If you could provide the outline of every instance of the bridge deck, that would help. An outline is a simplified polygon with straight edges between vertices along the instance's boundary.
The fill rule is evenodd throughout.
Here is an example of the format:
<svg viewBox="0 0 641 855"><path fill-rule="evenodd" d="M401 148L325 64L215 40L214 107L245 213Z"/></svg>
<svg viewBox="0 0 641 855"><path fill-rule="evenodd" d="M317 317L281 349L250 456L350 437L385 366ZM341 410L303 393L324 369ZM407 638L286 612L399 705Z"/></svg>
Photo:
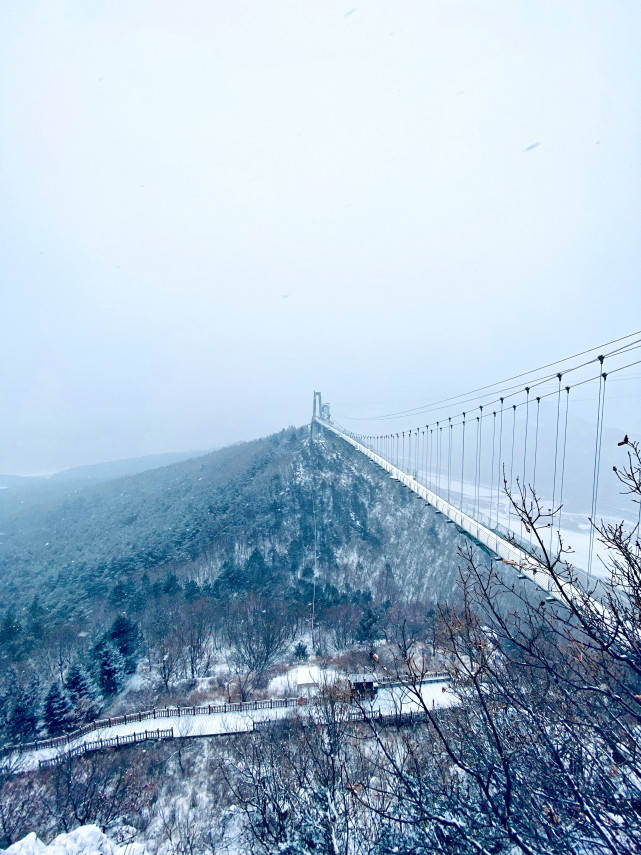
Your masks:
<svg viewBox="0 0 641 855"><path fill-rule="evenodd" d="M462 511L422 484L413 477L395 466L387 460L353 438L332 423L315 416L312 421L338 436L367 457L455 523L460 529L495 555L544 590L546 594L561 602L567 597L581 603L584 595L568 583L561 583L563 594L542 563L534 557L498 533Z"/></svg>

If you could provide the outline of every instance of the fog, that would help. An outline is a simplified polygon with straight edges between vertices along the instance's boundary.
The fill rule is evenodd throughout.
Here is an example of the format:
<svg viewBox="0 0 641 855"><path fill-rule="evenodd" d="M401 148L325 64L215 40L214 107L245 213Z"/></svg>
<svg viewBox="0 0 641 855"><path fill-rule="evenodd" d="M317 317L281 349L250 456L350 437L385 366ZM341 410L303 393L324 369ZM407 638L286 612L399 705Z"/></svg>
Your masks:
<svg viewBox="0 0 641 855"><path fill-rule="evenodd" d="M264 2L30 2L4 3L0 16L0 473L41 473L97 461L168 451L209 448L262 435L310 419L313 389L321 389L340 420L404 409L482 385L641 328L641 157L641 5L637 2L531 2L515 0L338 3ZM625 417L639 411L639 377L617 389Z"/></svg>

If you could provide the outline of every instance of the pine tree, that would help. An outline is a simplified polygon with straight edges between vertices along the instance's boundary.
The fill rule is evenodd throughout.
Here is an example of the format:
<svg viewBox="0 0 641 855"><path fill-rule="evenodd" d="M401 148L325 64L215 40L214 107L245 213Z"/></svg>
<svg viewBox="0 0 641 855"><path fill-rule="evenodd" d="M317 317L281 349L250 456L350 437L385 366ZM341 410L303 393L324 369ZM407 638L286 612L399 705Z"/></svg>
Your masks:
<svg viewBox="0 0 641 855"><path fill-rule="evenodd" d="M125 674L125 664L119 650L108 642L103 641L94 648L95 676L102 695L108 697L117 694L123 686Z"/></svg>
<svg viewBox="0 0 641 855"><path fill-rule="evenodd" d="M34 598L28 611L27 632L33 640L41 640L44 634L46 611L40 604L37 594Z"/></svg>
<svg viewBox="0 0 641 855"><path fill-rule="evenodd" d="M26 685L16 686L14 691L4 701L6 708L6 723L7 735L10 742L17 743L32 741L37 737L39 709L40 705L40 686L36 678Z"/></svg>
<svg viewBox="0 0 641 855"><path fill-rule="evenodd" d="M98 702L99 691L92 678L81 664L77 662L72 665L65 679L65 686L75 712L76 718L79 722L84 722L96 717L101 709Z"/></svg>
<svg viewBox="0 0 641 855"><path fill-rule="evenodd" d="M201 593L200 589L198 585L195 580L190 579L185 583L184 592L184 596L187 601L192 602L196 600L200 597Z"/></svg>
<svg viewBox="0 0 641 855"><path fill-rule="evenodd" d="M294 656L298 662L304 662L309 659L309 655L306 644L300 641L294 648Z"/></svg>
<svg viewBox="0 0 641 855"><path fill-rule="evenodd" d="M171 596L178 594L181 590L181 587L176 575L173 573L168 573L162 586L162 592Z"/></svg>
<svg viewBox="0 0 641 855"><path fill-rule="evenodd" d="M357 631L357 637L359 641L367 642L371 646L376 636L378 629L378 618L374 610L368 606L365 610L361 618Z"/></svg>
<svg viewBox="0 0 641 855"><path fill-rule="evenodd" d="M75 725L75 720L71 704L66 694L60 688L58 682L53 682L45 699L43 713L43 721L49 736L57 736L68 731L72 730Z"/></svg>
<svg viewBox="0 0 641 855"><path fill-rule="evenodd" d="M257 584L260 585L264 584L265 578L268 573L268 569L262 554L258 549L254 549L246 564L245 571L249 585Z"/></svg>
<svg viewBox="0 0 641 855"><path fill-rule="evenodd" d="M140 644L140 632L137 624L129 620L125 615L116 617L107 635L108 640L117 648L124 660L126 673L132 673L135 671L137 662L136 657Z"/></svg>
<svg viewBox="0 0 641 855"><path fill-rule="evenodd" d="M0 644L4 644L8 646L16 643L22 631L22 626L16 614L15 607L11 606L6 613L0 625Z"/></svg>

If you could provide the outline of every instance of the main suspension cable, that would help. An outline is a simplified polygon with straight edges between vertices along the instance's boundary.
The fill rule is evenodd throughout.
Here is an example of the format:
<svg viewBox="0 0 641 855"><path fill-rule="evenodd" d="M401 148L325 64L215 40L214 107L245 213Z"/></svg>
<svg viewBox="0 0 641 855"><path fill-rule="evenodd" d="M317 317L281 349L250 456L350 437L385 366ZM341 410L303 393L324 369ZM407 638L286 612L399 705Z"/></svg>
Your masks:
<svg viewBox="0 0 641 855"><path fill-rule="evenodd" d="M565 362L611 346L636 336L641 336L641 330L587 349L527 371L512 376L474 389L469 391L404 410L370 417L344 417L351 421L372 421L383 420L422 412L431 407L435 407L441 404L447 404L480 392L486 391L496 387L548 369ZM613 355L625 350L637 349L633 346L641 343L641 339L637 342L630 342L604 355L607 356ZM566 374L585 366L597 360L595 358L576 366L566 369L561 373ZM553 373L545 379L552 379L557 374ZM536 384L530 383L531 387Z"/></svg>

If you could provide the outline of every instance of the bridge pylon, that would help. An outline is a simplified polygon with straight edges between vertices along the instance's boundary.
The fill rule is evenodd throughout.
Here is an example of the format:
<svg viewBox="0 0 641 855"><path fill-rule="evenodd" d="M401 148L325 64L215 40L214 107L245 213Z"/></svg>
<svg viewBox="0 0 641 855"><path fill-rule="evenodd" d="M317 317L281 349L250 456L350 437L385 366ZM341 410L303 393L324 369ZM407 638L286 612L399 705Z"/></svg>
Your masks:
<svg viewBox="0 0 641 855"><path fill-rule="evenodd" d="M311 423L311 435L313 439L318 436L321 429L318 419L330 422L331 420L330 407L329 403L324 403L320 392L314 390L313 405L313 411Z"/></svg>

